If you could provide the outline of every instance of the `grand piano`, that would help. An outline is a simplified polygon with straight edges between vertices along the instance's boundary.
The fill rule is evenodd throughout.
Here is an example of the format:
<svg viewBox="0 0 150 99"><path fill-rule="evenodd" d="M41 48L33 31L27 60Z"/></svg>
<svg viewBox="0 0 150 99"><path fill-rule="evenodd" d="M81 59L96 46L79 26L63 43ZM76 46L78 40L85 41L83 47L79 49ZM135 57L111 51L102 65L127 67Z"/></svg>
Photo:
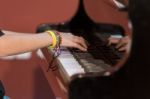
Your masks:
<svg viewBox="0 0 150 99"><path fill-rule="evenodd" d="M56 99L109 99L112 94L114 95L116 94L111 93L113 89L114 80L112 80L116 72L120 69L127 58L127 56L125 52L119 52L113 45L111 46L107 46L107 40L110 36L121 37L125 36L126 31L123 26L120 25L115 23L96 22L89 17L85 8L83 0L80 0L79 7L74 17L64 23L50 24L51 23L40 24L37 28L37 33L39 33L48 30L56 30L61 32L72 33L75 35L81 36L85 38L89 45L88 47L88 51L87 52L83 52L77 49L66 48L62 47L61 49L61 53L58 57L54 58L52 57L53 55L53 50L46 48L41 49L41 51L43 55L42 60L44 60L45 61L40 61L40 63L45 74L52 88L56 97ZM124 9L118 9L118 12L125 13L126 8L122 8ZM121 74L119 74L119 78ZM127 18L126 21L128 21ZM105 0L104 1L106 4ZM101 90L98 89L103 89Z"/></svg>

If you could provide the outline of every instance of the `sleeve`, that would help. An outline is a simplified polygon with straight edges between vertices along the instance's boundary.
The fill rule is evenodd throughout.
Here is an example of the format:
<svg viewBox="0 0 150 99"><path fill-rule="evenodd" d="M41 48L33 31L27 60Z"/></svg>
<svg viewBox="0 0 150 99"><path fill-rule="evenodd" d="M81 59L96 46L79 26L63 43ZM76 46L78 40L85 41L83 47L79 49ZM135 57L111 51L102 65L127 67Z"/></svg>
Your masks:
<svg viewBox="0 0 150 99"><path fill-rule="evenodd" d="M0 37L5 34L0 30Z"/></svg>

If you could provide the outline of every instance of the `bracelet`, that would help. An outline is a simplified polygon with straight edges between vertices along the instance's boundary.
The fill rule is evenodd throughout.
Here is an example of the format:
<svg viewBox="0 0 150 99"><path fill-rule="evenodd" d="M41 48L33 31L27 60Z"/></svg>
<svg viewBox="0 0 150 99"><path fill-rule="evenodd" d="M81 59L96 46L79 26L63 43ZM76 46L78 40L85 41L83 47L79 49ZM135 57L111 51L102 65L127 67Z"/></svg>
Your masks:
<svg viewBox="0 0 150 99"><path fill-rule="evenodd" d="M52 31L48 30L49 31L45 31L52 37L53 41L52 39L53 42L51 43L53 44L48 47L49 49L53 48L54 53L52 55L52 59L50 63L49 62L49 66L47 70L48 72L50 68L53 72L54 71L58 68L55 64L54 66L53 63L56 57L57 58L61 53L60 46L61 42L61 38L60 33L56 31Z"/></svg>
<svg viewBox="0 0 150 99"><path fill-rule="evenodd" d="M49 48L55 48L56 44L57 46L58 41L57 37L55 33L55 32L48 30L49 31L45 31L52 37L52 45L49 46Z"/></svg>
<svg viewBox="0 0 150 99"><path fill-rule="evenodd" d="M59 47L62 41L62 39L59 32L56 31L56 33L58 41L58 45Z"/></svg>

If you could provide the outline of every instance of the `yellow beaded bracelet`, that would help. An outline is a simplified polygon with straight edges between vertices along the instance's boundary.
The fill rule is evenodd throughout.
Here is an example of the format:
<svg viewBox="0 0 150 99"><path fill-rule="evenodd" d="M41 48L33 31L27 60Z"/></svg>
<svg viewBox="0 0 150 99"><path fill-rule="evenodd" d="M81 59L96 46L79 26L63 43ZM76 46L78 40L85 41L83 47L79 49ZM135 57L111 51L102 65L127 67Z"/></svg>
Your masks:
<svg viewBox="0 0 150 99"><path fill-rule="evenodd" d="M49 31L51 30L47 31L46 31L52 38L52 45L48 47L52 48L56 48L55 47L57 44L57 37L54 31Z"/></svg>

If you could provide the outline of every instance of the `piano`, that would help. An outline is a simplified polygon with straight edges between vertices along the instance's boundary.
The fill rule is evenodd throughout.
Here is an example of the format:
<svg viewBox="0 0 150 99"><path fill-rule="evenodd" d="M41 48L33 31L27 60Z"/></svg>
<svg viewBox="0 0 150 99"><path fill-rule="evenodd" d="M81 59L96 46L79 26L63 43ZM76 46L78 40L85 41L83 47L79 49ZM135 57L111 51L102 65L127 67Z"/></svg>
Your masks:
<svg viewBox="0 0 150 99"><path fill-rule="evenodd" d="M46 69L43 70L47 72L48 73L49 72L56 77L62 90L63 90L65 94L63 98L60 95L61 99L68 99L66 98L73 99L79 99L77 98L72 98L72 93L70 92L74 92L74 88L71 87L77 85L73 83L75 82L82 83L83 86L83 82L88 80L86 79L91 78L95 78L109 76L113 74L115 72L120 69L126 58L125 56L126 52L119 52L113 45L111 46L107 46L107 39L111 36L122 37L125 35L125 31L123 27L117 24L101 23L97 23L92 20L88 15L84 7L84 3L83 0L80 0L79 8L78 9L74 17L69 20L69 21L65 23L51 24L50 23L40 24L37 28L37 33L39 33L48 30L56 30L61 32L72 33L76 35L84 37L87 41L89 45L88 50L87 52L83 52L77 49L61 47L61 53L58 57L54 58L52 56L54 51L47 48L45 48L41 49L41 51L44 56L44 60L46 61L47 65ZM97 99L95 98L88 98L91 99ZM119 61L123 60L122 63Z"/></svg>

